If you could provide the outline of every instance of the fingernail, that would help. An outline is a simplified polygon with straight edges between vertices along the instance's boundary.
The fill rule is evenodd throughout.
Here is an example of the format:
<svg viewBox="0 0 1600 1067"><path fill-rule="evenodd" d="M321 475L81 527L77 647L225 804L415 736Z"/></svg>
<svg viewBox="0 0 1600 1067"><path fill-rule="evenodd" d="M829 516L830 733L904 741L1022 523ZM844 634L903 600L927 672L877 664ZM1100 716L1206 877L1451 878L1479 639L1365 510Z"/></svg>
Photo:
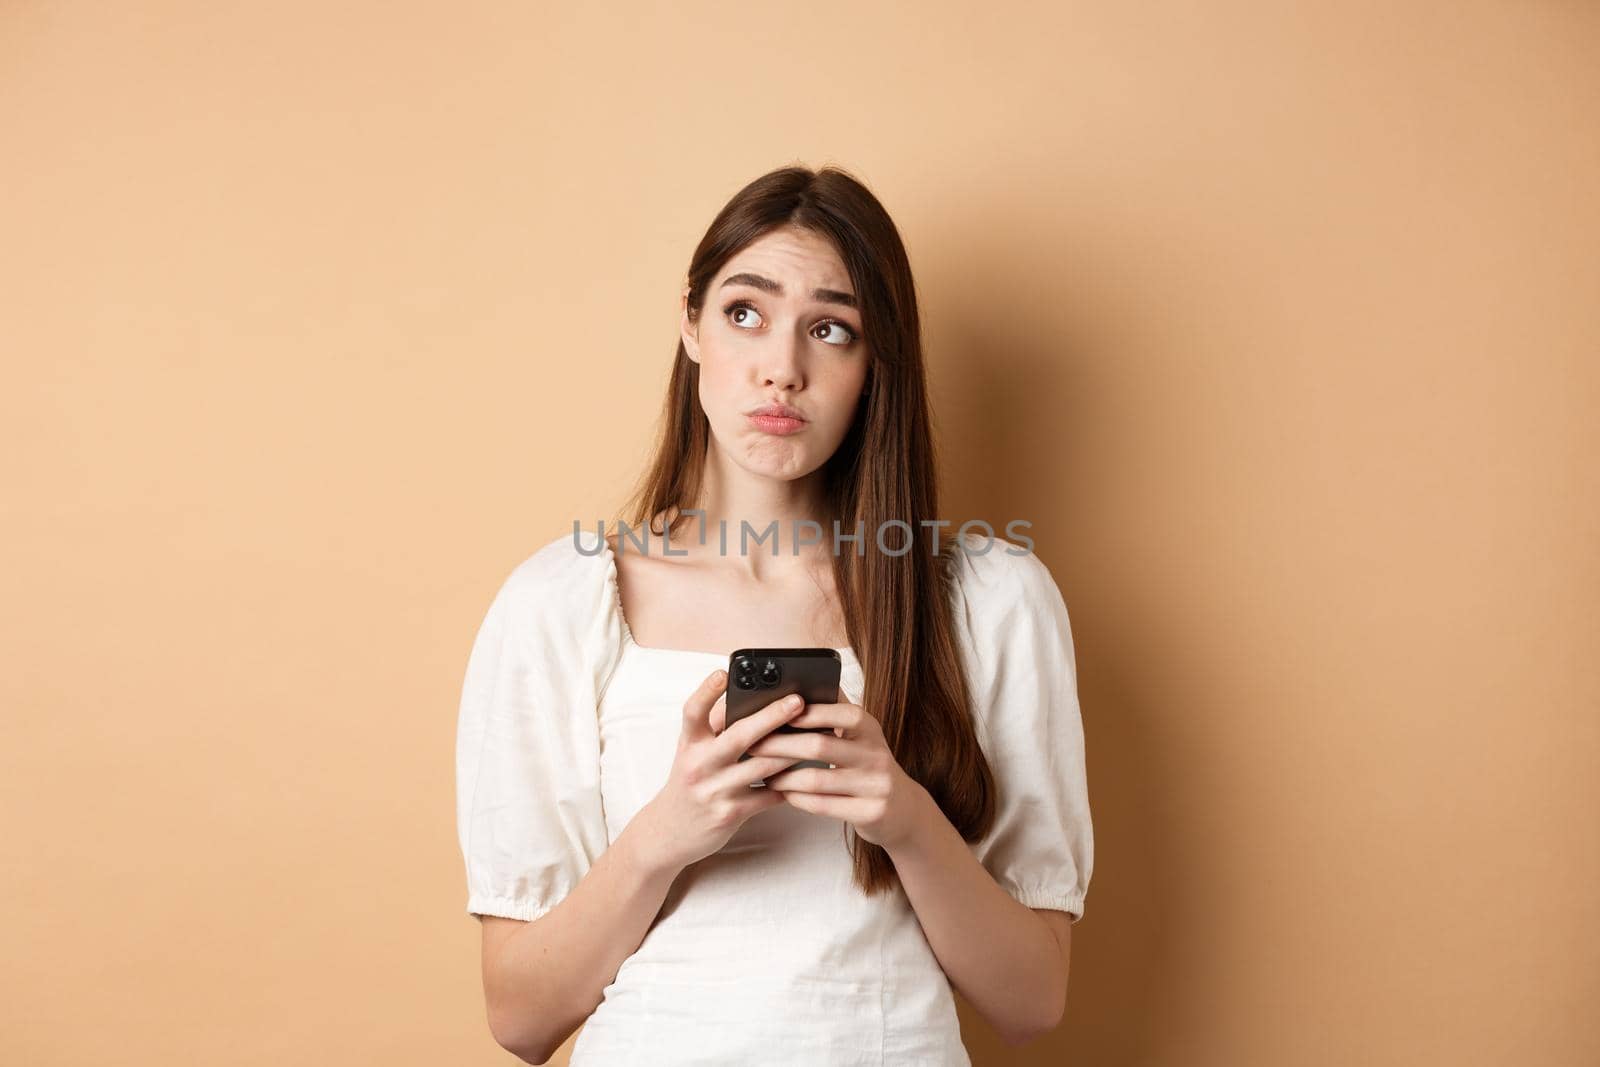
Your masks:
<svg viewBox="0 0 1600 1067"><path fill-rule="evenodd" d="M792 709L801 706L803 703L801 696L797 694L793 694L787 698L787 706Z"/></svg>

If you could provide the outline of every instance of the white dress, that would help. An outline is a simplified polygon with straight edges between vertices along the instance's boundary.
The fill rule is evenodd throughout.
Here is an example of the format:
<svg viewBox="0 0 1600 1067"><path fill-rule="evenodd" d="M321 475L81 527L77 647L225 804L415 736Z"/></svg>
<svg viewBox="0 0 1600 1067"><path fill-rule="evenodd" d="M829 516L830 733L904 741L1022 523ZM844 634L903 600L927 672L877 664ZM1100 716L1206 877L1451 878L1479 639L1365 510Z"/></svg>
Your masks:
<svg viewBox="0 0 1600 1067"><path fill-rule="evenodd" d="M748 819L724 847L681 871L638 949L625 960L577 1038L573 1067L692 1064L967 1067L951 988L902 889L867 898L853 883L844 822L779 804ZM640 646L622 616L614 554L596 532L585 531L550 541L512 571L490 605L468 660L457 729L457 819L466 872L468 913L531 920L554 908L667 779L680 730L683 701L711 671L727 666L727 654ZM1080 920L1092 870L1093 846L1073 645L1065 602L1042 561L997 537L985 555L964 554L952 605L973 695L978 736L998 784L997 819L971 852L1007 892L1028 907L1061 910ZM851 650L842 648L844 697L859 704L863 691L862 667Z"/></svg>

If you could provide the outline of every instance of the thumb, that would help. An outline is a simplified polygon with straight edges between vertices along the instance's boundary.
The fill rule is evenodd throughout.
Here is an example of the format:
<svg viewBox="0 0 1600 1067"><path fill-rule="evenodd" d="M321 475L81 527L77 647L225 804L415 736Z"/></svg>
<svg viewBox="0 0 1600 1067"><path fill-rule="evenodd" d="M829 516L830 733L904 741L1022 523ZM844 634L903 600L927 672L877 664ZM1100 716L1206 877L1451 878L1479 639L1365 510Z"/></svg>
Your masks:
<svg viewBox="0 0 1600 1067"><path fill-rule="evenodd" d="M726 671L718 669L708 676L696 689L684 704L682 731L685 738L696 739L714 736L711 720L711 709L725 690L727 678Z"/></svg>

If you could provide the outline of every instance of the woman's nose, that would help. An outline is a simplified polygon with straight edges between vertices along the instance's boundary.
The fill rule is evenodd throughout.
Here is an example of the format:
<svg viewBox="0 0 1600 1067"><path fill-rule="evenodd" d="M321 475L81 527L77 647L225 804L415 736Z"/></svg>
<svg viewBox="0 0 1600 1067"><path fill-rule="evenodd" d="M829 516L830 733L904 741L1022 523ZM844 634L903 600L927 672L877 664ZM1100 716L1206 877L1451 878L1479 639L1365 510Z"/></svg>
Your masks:
<svg viewBox="0 0 1600 1067"><path fill-rule="evenodd" d="M800 385L802 376L801 365L803 349L801 340L790 335L780 335L774 337L763 354L762 374L764 383L779 387L794 387Z"/></svg>

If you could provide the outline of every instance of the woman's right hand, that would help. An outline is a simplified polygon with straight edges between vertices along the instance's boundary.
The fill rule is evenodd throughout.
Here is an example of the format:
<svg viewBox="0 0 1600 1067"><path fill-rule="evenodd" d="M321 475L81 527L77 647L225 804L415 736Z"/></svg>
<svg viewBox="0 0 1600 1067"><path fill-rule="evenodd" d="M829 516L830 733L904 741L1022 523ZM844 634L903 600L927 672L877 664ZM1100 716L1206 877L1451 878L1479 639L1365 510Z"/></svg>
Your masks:
<svg viewBox="0 0 1600 1067"><path fill-rule="evenodd" d="M661 866L675 871L721 849L748 817L784 802L781 791L751 785L786 769L799 761L787 756L756 756L740 761L747 749L778 726L799 715L805 706L799 695L780 699L724 729L725 704L718 705L727 685L727 671L719 670L709 675L685 702L679 743L667 782L637 816L648 819L646 839Z"/></svg>

